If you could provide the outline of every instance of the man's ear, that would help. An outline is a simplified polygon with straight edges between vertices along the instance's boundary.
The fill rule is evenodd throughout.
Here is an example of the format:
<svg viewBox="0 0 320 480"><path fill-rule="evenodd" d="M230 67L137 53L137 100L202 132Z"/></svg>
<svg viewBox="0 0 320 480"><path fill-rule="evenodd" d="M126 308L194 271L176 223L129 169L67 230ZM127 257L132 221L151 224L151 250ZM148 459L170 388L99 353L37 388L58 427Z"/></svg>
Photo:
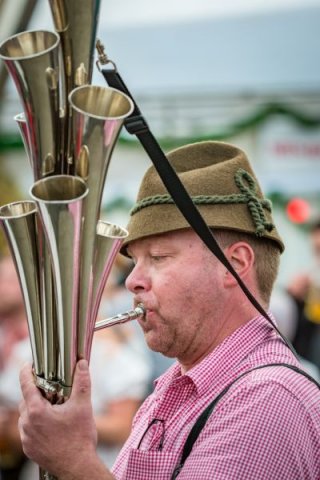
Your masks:
<svg viewBox="0 0 320 480"><path fill-rule="evenodd" d="M244 280L252 273L255 259L255 255L253 250L251 246L245 242L241 241L233 244L228 247L225 251L226 256L233 267L240 277L240 278ZM224 283L226 287L230 287L238 285L237 281L229 271L227 270L225 274Z"/></svg>

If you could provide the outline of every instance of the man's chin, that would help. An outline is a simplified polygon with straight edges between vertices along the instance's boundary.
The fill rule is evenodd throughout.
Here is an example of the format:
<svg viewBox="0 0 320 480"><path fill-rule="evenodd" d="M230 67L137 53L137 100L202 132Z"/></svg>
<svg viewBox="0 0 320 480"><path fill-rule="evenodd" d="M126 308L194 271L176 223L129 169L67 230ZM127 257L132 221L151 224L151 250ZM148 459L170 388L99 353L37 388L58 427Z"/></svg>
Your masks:
<svg viewBox="0 0 320 480"><path fill-rule="evenodd" d="M145 334L145 336L146 342L150 350L161 354L169 358L176 358L176 353L171 350L171 349L155 340L155 339L150 338L149 339L147 334Z"/></svg>

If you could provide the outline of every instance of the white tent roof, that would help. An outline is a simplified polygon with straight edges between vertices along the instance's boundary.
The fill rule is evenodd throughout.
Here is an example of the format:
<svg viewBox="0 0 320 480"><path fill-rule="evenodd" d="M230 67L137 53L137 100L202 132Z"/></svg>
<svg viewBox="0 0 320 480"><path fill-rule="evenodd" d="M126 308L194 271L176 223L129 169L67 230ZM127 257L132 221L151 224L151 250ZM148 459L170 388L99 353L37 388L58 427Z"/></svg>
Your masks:
<svg viewBox="0 0 320 480"><path fill-rule="evenodd" d="M106 45L108 54L115 62L136 93L165 92L181 93L216 92L237 93L241 92L256 93L284 90L299 91L320 91L319 33L320 17L320 7L310 7L301 9L253 14L244 16L215 17L185 22L153 25L108 27L102 22L99 34Z"/></svg>
<svg viewBox="0 0 320 480"><path fill-rule="evenodd" d="M162 0L154 3L147 0L102 0L98 35L106 45L108 55L115 61L126 80L136 94L165 93L195 93L199 92L254 93L284 90L304 92L320 90L319 36L320 14L320 0L224 0L220 2L209 0ZM41 1L38 5L29 28L53 28L47 2ZM95 81L100 81L100 77L96 75Z"/></svg>
<svg viewBox="0 0 320 480"><path fill-rule="evenodd" d="M141 101L142 97L150 101L165 96L172 100L175 95L182 97L184 103L192 106L191 97L206 99L209 94L212 99L229 98L240 95L248 98L261 95L281 98L310 95L312 105L318 108L313 99L320 94L319 32L320 18L320 1L301 0L277 0L277 9L274 0L268 1L268 7L260 0L225 0L219 3L208 0L164 0L156 3L149 0L135 0L133 9L131 0L102 0L98 36L106 45L108 54L117 64L120 72L132 93ZM2 110L0 125L9 130L16 128L12 118L21 108L12 81L8 81L8 86L11 93ZM29 29L54 29L48 3L42 0L37 6L30 24ZM93 82L104 84L102 76L96 70ZM216 120L223 124L223 119L219 113ZM237 111L233 110L232 115L237 119ZM198 10L194 7L197 2ZM223 14L222 3L225 9Z"/></svg>

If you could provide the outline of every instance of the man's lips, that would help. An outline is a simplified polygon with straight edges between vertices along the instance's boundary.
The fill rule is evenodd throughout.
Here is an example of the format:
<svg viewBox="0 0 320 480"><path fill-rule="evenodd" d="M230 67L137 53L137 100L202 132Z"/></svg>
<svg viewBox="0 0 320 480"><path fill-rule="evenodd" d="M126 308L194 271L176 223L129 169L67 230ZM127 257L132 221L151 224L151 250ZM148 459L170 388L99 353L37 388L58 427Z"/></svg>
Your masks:
<svg viewBox="0 0 320 480"><path fill-rule="evenodd" d="M137 322L138 320L139 325L145 330L147 329L147 330L151 328L151 326L150 322L152 322L152 318L154 313L154 310L151 308L147 308L146 305L143 305L145 310L145 314L142 316L138 317Z"/></svg>
<svg viewBox="0 0 320 480"><path fill-rule="evenodd" d="M141 298L137 297L135 298L134 299L134 308L139 307L137 306L142 306L144 310L144 315L142 315L136 320L138 321L140 325L145 327L152 319L155 313L156 313L156 309L150 304L146 301L145 303Z"/></svg>
<svg viewBox="0 0 320 480"><path fill-rule="evenodd" d="M152 309L150 305L148 305L148 303L141 300L137 298L133 301L134 308L140 307L139 306L143 308L146 314L148 311L152 311Z"/></svg>
<svg viewBox="0 0 320 480"><path fill-rule="evenodd" d="M153 314L154 312L155 311L149 308L145 308L145 313L143 317L142 316L142 320L148 321Z"/></svg>

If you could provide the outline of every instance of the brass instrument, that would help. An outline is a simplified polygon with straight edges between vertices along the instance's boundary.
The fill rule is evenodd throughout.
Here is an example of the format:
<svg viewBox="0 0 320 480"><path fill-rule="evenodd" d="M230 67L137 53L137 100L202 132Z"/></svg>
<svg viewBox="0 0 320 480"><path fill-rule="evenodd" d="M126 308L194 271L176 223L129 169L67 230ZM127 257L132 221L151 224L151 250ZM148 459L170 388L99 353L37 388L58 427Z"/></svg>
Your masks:
<svg viewBox="0 0 320 480"><path fill-rule="evenodd" d="M102 293L116 255L127 232L117 225L99 221L101 201L110 159L124 121L133 111L133 103L128 96L112 88L91 85L95 38L101 0L49 0L56 31L26 31L13 36L0 43L0 56L4 61L20 96L23 112L16 116L34 178L30 193L32 199L0 207L0 221L6 234L19 278L26 308L36 382L52 403L64 401L70 395L74 368L78 357L89 359L94 330L102 328L101 323L95 324ZM133 319L145 313L140 305L134 311L125 313L121 318ZM54 479L49 472L40 471L40 479Z"/></svg>

